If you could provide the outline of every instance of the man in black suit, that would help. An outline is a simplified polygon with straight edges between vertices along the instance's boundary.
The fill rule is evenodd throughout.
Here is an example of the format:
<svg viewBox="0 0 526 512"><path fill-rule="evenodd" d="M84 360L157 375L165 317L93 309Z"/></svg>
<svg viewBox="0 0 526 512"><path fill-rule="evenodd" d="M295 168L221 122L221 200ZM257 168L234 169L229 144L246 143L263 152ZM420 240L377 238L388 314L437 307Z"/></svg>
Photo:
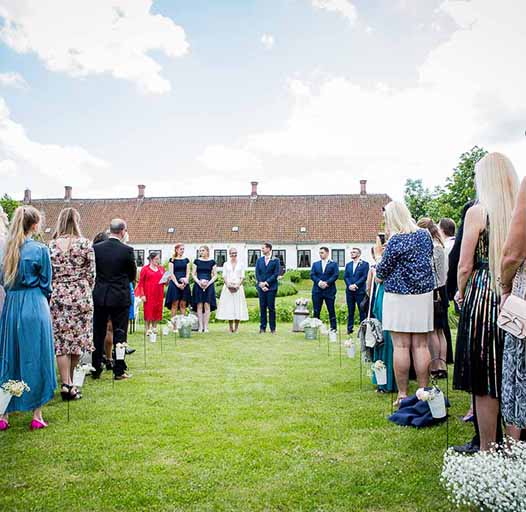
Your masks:
<svg viewBox="0 0 526 512"><path fill-rule="evenodd" d="M120 343L125 343L127 339L129 312L131 302L130 283L135 281L137 269L132 248L122 243L127 235L127 229L126 222L120 219L111 220L109 240L94 245L96 264L96 280L93 293L94 307L94 340L95 350L93 354L93 365L95 370L92 374L93 378L99 378L102 371L102 358L104 351L104 341L106 334L108 320L112 321L114 337L113 344L114 376L115 380L123 380L129 377L126 373L127 366L124 360L117 361L115 355L115 344Z"/></svg>

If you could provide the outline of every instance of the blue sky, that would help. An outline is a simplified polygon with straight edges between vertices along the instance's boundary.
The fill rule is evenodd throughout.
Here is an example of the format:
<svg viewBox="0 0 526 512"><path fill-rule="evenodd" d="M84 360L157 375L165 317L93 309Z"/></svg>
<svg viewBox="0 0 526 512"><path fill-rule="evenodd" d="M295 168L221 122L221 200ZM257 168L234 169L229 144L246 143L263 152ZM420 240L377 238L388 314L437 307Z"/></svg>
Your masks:
<svg viewBox="0 0 526 512"><path fill-rule="evenodd" d="M147 195L248 194L252 178L260 181L260 193L357 193L361 177L369 180L369 190L399 196L406 177L421 177L432 186L450 173L460 153L476 144L507 152L523 175L524 153L525 72L516 64L526 43L523 30L526 8L511 0L446 1L422 0L261 0L228 1L182 0L96 0L75 3L58 0L43 7L39 0L0 0L0 190L20 198L29 186L34 197L61 197L64 185L72 185L75 197L135 196L137 183L145 183ZM488 42L488 30L494 31L494 39Z"/></svg>

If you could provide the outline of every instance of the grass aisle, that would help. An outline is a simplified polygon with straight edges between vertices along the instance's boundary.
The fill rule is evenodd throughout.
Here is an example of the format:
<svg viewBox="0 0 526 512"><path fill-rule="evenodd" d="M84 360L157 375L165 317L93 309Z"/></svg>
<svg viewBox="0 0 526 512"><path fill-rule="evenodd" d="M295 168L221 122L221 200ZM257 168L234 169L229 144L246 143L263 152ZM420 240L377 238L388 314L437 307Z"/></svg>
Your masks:
<svg viewBox="0 0 526 512"><path fill-rule="evenodd" d="M82 401L71 404L69 424L66 417L67 405L56 398L44 411L51 427L39 432L27 432L30 415L11 415L11 428L0 436L0 451L3 463L0 478L0 511L131 511L210 510L451 511L438 480L446 441L446 426L418 431L391 425L385 419L390 410L390 397L376 394L364 372L363 391L359 389L359 360L343 358L343 367L339 367L338 346L332 343L329 358L326 343L306 342L301 335L289 333L290 326L278 326L279 336L258 336L255 324L249 324L236 337L225 333L225 326L213 325L211 333L174 343L173 335L161 343L147 345L147 365L144 369L142 333L131 337L130 342L138 351L128 359L133 380L114 384L106 371L100 381L88 380ZM449 442L467 441L472 431L456 419L468 408L468 396L454 392Z"/></svg>

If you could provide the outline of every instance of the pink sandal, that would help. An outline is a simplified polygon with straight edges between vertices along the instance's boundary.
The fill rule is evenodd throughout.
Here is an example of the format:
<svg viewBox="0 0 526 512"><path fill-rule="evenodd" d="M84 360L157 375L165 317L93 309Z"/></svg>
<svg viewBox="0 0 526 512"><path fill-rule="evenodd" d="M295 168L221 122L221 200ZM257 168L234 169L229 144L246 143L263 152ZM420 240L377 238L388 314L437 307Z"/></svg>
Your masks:
<svg viewBox="0 0 526 512"><path fill-rule="evenodd" d="M8 421L3 419L0 419L0 431L4 431L8 429L9 427L10 426Z"/></svg>

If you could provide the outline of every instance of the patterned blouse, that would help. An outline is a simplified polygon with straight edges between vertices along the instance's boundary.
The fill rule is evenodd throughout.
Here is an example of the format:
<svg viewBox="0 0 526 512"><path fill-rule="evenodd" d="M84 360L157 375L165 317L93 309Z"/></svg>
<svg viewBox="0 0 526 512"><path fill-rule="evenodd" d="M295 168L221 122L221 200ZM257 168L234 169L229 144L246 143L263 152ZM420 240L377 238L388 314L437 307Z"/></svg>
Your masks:
<svg viewBox="0 0 526 512"><path fill-rule="evenodd" d="M433 248L433 242L427 230L419 229L413 233L393 235L389 240L381 260L377 266L376 273L377 277L383 280L385 292L404 295L417 295L431 292L434 288L434 278L432 266Z"/></svg>

